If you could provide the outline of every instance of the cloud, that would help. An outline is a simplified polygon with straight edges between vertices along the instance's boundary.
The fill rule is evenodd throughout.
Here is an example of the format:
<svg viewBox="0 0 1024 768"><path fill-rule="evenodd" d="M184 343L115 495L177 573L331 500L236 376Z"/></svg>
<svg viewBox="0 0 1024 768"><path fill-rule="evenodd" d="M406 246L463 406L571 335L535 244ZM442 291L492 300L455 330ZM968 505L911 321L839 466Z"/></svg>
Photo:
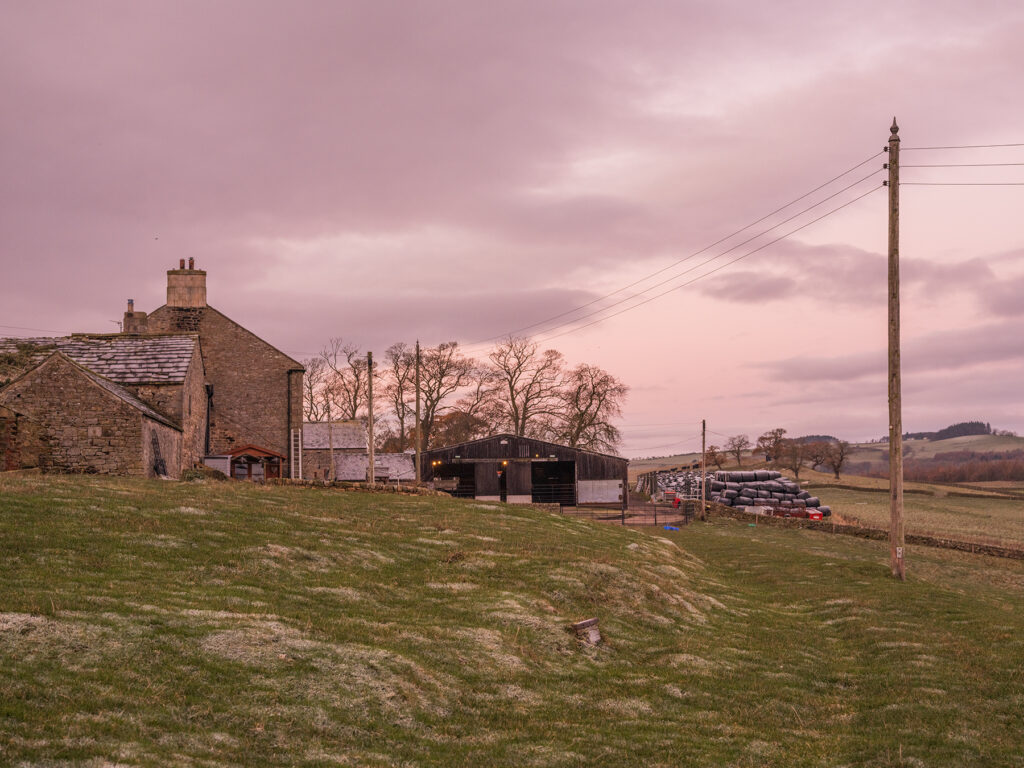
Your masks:
<svg viewBox="0 0 1024 768"><path fill-rule="evenodd" d="M968 368L984 365L1024 360L1024 346L1020 343L1024 335L1024 321L1012 320L974 327L928 334L916 338L904 339L902 343L902 369L905 375L932 373ZM828 357L792 357L788 359L756 364L756 368L766 371L771 378L782 380L792 379L813 382L840 382L887 375L887 351L879 350L866 353Z"/></svg>

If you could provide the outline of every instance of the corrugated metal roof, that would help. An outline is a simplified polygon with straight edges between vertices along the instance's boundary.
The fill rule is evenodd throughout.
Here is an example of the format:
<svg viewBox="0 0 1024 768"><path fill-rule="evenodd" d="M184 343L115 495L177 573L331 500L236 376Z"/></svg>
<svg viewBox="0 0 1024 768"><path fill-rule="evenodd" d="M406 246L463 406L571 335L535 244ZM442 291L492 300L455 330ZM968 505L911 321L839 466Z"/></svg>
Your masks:
<svg viewBox="0 0 1024 768"><path fill-rule="evenodd" d="M64 337L0 338L0 353L15 353L20 345L29 345L40 348L31 363L36 364L54 351L59 351L78 364L109 380L122 384L172 384L183 383L199 336L186 334L168 335L83 335Z"/></svg>
<svg viewBox="0 0 1024 768"><path fill-rule="evenodd" d="M362 420L332 421L333 437L329 435L329 422L305 422L303 426L303 450L329 449L331 439L333 439L333 447L337 450L356 449L367 450L368 446L366 423Z"/></svg>

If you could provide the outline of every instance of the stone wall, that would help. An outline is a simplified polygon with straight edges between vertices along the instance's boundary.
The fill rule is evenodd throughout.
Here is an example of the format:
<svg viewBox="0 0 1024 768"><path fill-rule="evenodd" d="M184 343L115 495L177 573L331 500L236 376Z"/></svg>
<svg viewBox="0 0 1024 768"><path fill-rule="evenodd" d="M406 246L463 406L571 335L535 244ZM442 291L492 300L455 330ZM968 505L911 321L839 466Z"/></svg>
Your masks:
<svg viewBox="0 0 1024 768"><path fill-rule="evenodd" d="M148 477L163 475L174 478L180 478L182 469L182 432L147 418L142 421L142 462Z"/></svg>
<svg viewBox="0 0 1024 768"><path fill-rule="evenodd" d="M296 362L250 332L211 307L178 307L162 306L149 315L148 332L198 332L207 381L213 386L212 405L210 412L210 454L225 454L245 445L255 445L289 456L290 428L302 428L302 374ZM288 474L287 460L281 470Z"/></svg>
<svg viewBox="0 0 1024 768"><path fill-rule="evenodd" d="M54 356L0 392L0 404L8 405L39 423L45 432L50 444L50 465L52 469L73 472L94 472L119 475L149 475L149 468L145 465L142 447L144 417L140 411L87 378L80 368L61 356Z"/></svg>
<svg viewBox="0 0 1024 768"><path fill-rule="evenodd" d="M47 468L50 460L48 442L42 425L8 408L0 406L0 471L36 468Z"/></svg>
<svg viewBox="0 0 1024 768"><path fill-rule="evenodd" d="M326 471L330 465L330 451L322 449L303 449L303 458L302 477L309 480L324 479ZM347 449L335 448L334 452L336 465L340 456L345 455L368 456L366 449Z"/></svg>

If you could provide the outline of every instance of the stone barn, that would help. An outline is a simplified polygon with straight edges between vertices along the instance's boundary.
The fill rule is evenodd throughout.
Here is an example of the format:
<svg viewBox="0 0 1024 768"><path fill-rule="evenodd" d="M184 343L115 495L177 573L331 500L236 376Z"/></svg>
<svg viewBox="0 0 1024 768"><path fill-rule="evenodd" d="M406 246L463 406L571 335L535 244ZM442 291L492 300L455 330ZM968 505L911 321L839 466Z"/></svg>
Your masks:
<svg viewBox="0 0 1024 768"><path fill-rule="evenodd" d="M197 335L165 335L141 337L114 335L75 335L70 337L0 340L0 355L19 359L21 371L0 390L0 405L13 415L2 429L10 434L12 422L18 429L17 437L8 436L3 469L37 466L60 471L178 477L183 469L199 464L206 449L207 429L205 379Z"/></svg>
<svg viewBox="0 0 1024 768"><path fill-rule="evenodd" d="M502 434L465 443L423 452L422 477L439 488L450 491L454 496L513 503L556 503L567 505L595 503L620 504L628 486L628 459L509 434Z"/></svg>
<svg viewBox="0 0 1024 768"><path fill-rule="evenodd" d="M42 426L47 442L45 455L38 464L50 469L74 472L153 476L180 476L183 459L183 430L181 426L148 405L126 388L98 375L78 364L59 350L0 390L0 404L25 415Z"/></svg>

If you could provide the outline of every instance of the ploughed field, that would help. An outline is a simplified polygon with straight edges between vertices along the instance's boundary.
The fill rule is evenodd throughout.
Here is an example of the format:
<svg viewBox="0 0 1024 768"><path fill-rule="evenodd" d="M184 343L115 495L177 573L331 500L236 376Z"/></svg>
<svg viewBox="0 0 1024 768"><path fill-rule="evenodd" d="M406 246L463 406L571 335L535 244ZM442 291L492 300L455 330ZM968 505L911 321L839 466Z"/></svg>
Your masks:
<svg viewBox="0 0 1024 768"><path fill-rule="evenodd" d="M886 543L716 519L677 531L640 531L567 518L536 509L442 498L226 483L193 484L86 477L0 475L0 763L34 765L536 765L1019 766L1024 749L1024 562L918 548L911 550L906 584L889 579ZM566 628L571 622L597 616L604 644L584 646Z"/></svg>

